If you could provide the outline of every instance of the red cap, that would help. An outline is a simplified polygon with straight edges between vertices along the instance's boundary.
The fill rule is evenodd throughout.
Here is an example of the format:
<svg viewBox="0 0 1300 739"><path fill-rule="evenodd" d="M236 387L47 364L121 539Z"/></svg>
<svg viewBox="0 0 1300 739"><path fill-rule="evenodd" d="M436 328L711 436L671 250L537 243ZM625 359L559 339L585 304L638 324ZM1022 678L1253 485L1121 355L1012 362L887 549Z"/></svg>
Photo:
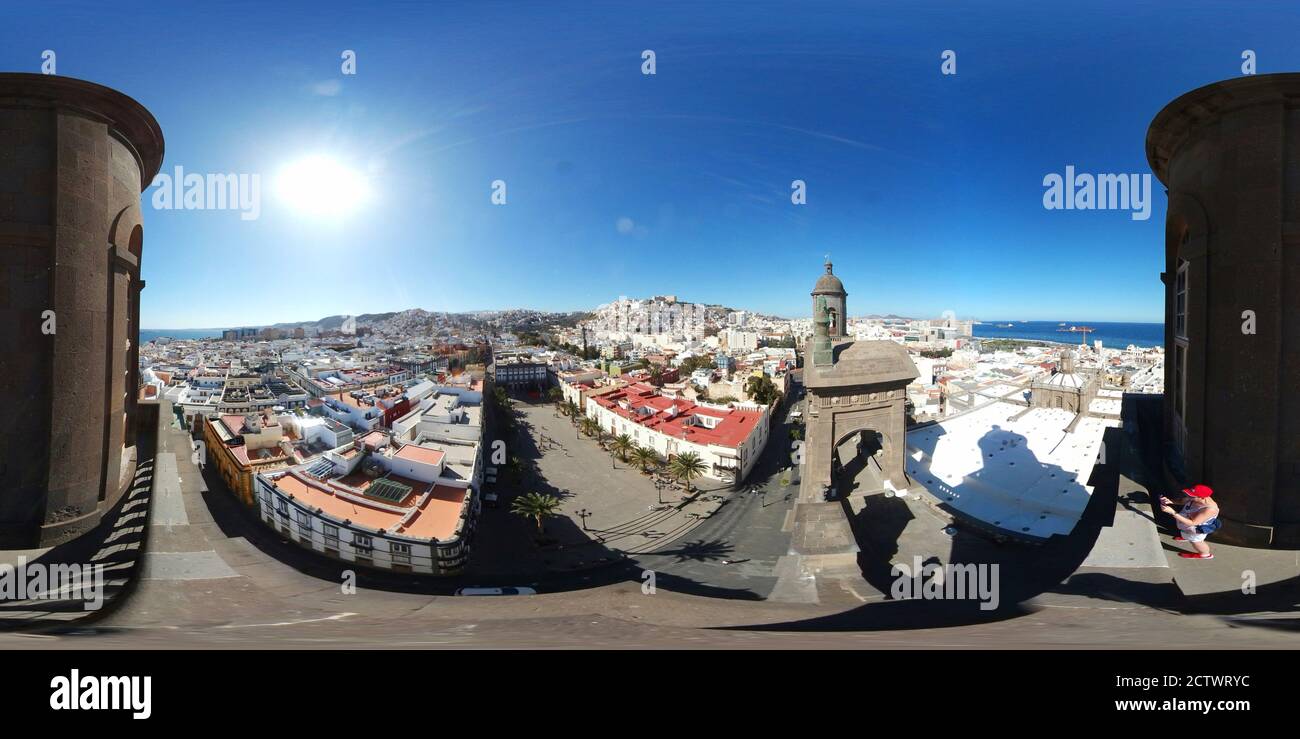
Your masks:
<svg viewBox="0 0 1300 739"><path fill-rule="evenodd" d="M1195 497L1202 498L1211 497L1213 493L1212 489L1208 485L1198 484L1193 487L1184 489L1182 493Z"/></svg>

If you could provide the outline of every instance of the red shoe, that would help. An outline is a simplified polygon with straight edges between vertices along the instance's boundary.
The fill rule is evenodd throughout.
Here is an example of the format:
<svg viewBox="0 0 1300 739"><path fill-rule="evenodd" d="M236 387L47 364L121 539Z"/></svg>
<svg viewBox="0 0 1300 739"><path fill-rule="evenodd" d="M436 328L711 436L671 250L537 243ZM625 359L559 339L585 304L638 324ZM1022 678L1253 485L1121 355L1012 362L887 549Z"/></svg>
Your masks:
<svg viewBox="0 0 1300 739"><path fill-rule="evenodd" d="M1204 554L1193 552L1182 552L1178 555L1183 558L1194 559L1213 559L1214 557L1213 553Z"/></svg>
<svg viewBox="0 0 1300 739"><path fill-rule="evenodd" d="M1180 535L1173 538L1173 541L1179 542L1183 542L1187 540L1186 539Z"/></svg>

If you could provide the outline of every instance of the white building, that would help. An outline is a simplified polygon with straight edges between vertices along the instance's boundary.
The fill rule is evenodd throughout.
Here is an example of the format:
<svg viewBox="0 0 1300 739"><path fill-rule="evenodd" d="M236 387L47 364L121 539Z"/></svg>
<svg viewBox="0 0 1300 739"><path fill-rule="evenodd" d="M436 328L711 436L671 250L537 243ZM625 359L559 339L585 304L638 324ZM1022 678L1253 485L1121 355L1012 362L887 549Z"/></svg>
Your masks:
<svg viewBox="0 0 1300 739"><path fill-rule="evenodd" d="M467 560L480 506L478 446L473 444L471 470L467 475L465 460L436 445L405 444L368 453L352 447L343 454L331 450L314 463L256 476L255 489L262 520L301 546L341 560L371 567L429 574L454 574L460 572Z"/></svg>
<svg viewBox="0 0 1300 739"><path fill-rule="evenodd" d="M585 413L599 423L602 429L615 436L626 434L639 446L651 448L665 459L693 451L705 464L707 478L737 483L747 476L761 455L769 434L768 408L748 404L729 407L695 403L689 400L664 396L648 385L637 383L615 391L587 398Z"/></svg>
<svg viewBox="0 0 1300 739"><path fill-rule="evenodd" d="M416 408L392 423L393 438L405 441L410 441L422 436L434 439L451 439L479 442L482 436L482 395L478 392L459 388L439 387L434 394L423 399Z"/></svg>
<svg viewBox="0 0 1300 739"><path fill-rule="evenodd" d="M752 351L758 348L760 336L757 332L729 329L723 334L728 348L733 351Z"/></svg>

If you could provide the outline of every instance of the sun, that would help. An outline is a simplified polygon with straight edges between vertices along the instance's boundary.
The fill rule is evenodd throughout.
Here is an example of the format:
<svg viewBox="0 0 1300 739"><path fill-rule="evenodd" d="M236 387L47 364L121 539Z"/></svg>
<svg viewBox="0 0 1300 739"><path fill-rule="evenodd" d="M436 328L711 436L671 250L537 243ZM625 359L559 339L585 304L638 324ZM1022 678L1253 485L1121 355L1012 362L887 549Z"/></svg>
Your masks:
<svg viewBox="0 0 1300 739"><path fill-rule="evenodd" d="M286 165L279 173L276 180L276 191L280 198L296 211L305 215L337 217L350 213L366 202L371 194L368 178L362 172L352 169L333 158L322 155L312 155Z"/></svg>

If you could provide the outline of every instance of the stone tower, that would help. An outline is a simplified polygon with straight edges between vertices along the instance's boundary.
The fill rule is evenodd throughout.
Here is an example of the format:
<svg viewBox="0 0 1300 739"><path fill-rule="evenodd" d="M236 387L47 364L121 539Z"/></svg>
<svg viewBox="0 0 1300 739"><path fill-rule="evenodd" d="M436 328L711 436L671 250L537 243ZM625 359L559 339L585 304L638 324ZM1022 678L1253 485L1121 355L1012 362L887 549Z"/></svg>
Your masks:
<svg viewBox="0 0 1300 739"><path fill-rule="evenodd" d="M1068 349L1061 350L1060 358L1059 371L1063 373L1072 374L1075 372L1075 366L1074 355L1072 351Z"/></svg>
<svg viewBox="0 0 1300 739"><path fill-rule="evenodd" d="M829 312L832 318L829 329L829 335L832 340L844 338L847 334L846 327L846 300L847 294L841 281L832 271L832 264L828 257L825 266L825 272L817 281L811 295L813 299L813 313L814 321L819 320L819 313L822 309L819 297L824 298L824 310Z"/></svg>
<svg viewBox="0 0 1300 739"><path fill-rule="evenodd" d="M806 391L806 429L800 473L800 490L793 511L788 564L779 576L778 590L824 575L862 577L856 556L860 550L848 517L846 500L884 492L885 488L906 489L909 484L905 470L906 386L919 375L904 346L891 341L849 341L845 339L845 290L828 262L813 291L814 339L805 349L803 380ZM845 471L847 467L869 471L864 475Z"/></svg>
<svg viewBox="0 0 1300 739"><path fill-rule="evenodd" d="M1300 546L1300 177L1300 74L1242 76L1193 90L1174 100L1156 115L1146 135L1146 153L1152 170L1166 187L1168 198L1165 244L1165 392L1163 416L1167 484L1204 483L1214 488L1224 525L1217 538L1243 544Z"/></svg>
<svg viewBox="0 0 1300 739"><path fill-rule="evenodd" d="M829 261L812 291L814 335L810 346L806 348L803 380L807 394L807 424L805 444L805 470L801 478L804 496L815 498L835 482L833 472L836 449L856 435L866 433L879 437L883 452L877 459L883 478L901 489L907 486L904 463L906 422L905 417L906 388L919 374L904 346L892 341L853 341L845 339L844 309L846 292L840 280L833 275Z"/></svg>
<svg viewBox="0 0 1300 739"><path fill-rule="evenodd" d="M159 169L163 156L163 135L153 116L132 98L96 84L57 76L0 73L0 251L7 262L0 276L0 405L6 410L0 417L0 548L23 548L59 544L94 526L125 490L133 472L138 385L138 316L143 235L140 196Z"/></svg>

